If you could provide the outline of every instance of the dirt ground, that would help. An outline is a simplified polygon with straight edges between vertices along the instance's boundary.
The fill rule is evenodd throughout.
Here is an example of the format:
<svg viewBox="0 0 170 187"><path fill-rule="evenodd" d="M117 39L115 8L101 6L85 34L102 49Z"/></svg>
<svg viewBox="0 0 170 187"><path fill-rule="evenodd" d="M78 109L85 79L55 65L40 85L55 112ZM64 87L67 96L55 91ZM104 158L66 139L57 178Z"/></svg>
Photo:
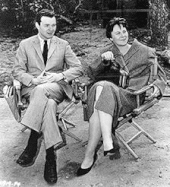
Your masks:
<svg viewBox="0 0 170 187"><path fill-rule="evenodd" d="M81 143L67 137L67 146L57 151L57 159L58 181L55 187L166 187L170 186L170 127L169 123L170 119L170 112L169 108L170 104L170 97L164 97L160 102L136 119L136 120L146 131L150 133L157 142L154 144L143 136L134 141L131 146L139 157L138 161L135 161L134 159L121 144L121 158L116 160L111 160L107 157L103 157L103 148L102 146L98 152L98 159L91 171L87 175L80 177L76 177L75 173L83 159L85 150L85 146ZM16 164L16 160L24 149L29 135L29 130L21 133L22 126L15 121L5 100L1 97L0 102L0 135L1 139L0 144L0 187L14 186L25 187L44 187L48 186L43 178L45 155L44 143L41 147L40 153L34 165L27 168L23 168ZM64 38L68 40L74 48L74 49L81 57L82 61L91 60L94 56L96 51L108 43L103 34L105 30L99 29L93 29L92 31L88 28L84 28L83 30L65 35ZM69 130L77 135L83 142L87 140L88 136L88 123L83 121L83 115L81 103L78 103L72 110L68 112L67 119L76 123L76 127ZM13 42L3 53L2 60L6 57L9 59L13 58L12 54L15 50ZM134 131L132 127L130 127L122 132L126 139L127 138L133 135ZM3 41L1 46L5 47L5 41ZM169 87L167 88L166 93L170 93Z"/></svg>

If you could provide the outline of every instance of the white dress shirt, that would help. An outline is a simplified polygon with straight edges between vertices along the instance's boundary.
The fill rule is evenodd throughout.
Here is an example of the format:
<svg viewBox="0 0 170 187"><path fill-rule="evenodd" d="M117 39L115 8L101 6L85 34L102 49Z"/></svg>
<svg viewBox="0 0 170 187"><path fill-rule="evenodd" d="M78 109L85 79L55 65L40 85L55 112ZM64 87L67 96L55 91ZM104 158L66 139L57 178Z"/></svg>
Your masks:
<svg viewBox="0 0 170 187"><path fill-rule="evenodd" d="M38 35L38 39L39 37L41 50L43 53L44 43L45 40L41 38L39 34ZM50 43L51 39L47 39L47 40L48 50L50 46Z"/></svg>

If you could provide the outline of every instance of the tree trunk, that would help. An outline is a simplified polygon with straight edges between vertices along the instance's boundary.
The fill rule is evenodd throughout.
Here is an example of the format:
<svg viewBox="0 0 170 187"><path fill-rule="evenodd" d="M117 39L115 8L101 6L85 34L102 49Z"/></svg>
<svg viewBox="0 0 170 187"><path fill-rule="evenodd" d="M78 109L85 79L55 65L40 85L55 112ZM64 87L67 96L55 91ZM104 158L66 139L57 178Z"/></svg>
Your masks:
<svg viewBox="0 0 170 187"><path fill-rule="evenodd" d="M161 48L163 48L168 45L168 30L166 26L168 22L168 10L166 2L166 0L149 0L150 8L150 28L152 33L151 38L151 43L155 45L157 45Z"/></svg>

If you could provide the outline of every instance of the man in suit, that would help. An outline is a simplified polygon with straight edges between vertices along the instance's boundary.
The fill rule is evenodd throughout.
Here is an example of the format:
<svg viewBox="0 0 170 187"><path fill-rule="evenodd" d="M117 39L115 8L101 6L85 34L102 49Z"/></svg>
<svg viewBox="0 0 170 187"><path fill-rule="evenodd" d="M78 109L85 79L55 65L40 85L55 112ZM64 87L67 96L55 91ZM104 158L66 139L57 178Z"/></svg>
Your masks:
<svg viewBox="0 0 170 187"><path fill-rule="evenodd" d="M80 62L71 48L67 41L54 36L56 29L56 18L54 12L43 8L36 16L35 25L38 31L38 34L21 41L20 45L17 51L15 64L13 74L14 78L22 83L22 88L21 92L22 96L29 99L29 105L23 118L21 123L31 129L31 131L27 146L16 162L23 167L25 167L33 165L38 154L40 147L42 136L44 137L46 152L46 159L44 173L44 178L49 184L53 184L57 182L56 159L54 148L53 147L62 143L62 139L59 128L57 124L56 117L57 105L63 101L63 99L67 98L71 99L73 94L72 87L67 83L83 74L82 67ZM69 66L69 69L64 70L65 65Z"/></svg>

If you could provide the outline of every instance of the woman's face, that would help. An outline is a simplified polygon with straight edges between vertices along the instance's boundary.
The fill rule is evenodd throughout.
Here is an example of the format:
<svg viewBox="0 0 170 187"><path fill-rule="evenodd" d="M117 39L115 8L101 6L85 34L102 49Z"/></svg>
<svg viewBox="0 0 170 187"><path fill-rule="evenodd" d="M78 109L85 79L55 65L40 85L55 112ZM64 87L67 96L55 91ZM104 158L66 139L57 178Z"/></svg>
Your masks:
<svg viewBox="0 0 170 187"><path fill-rule="evenodd" d="M127 30L121 23L120 25L116 25L113 27L113 31L111 33L112 38L109 40L113 41L116 45L121 46L125 46L127 43L129 38Z"/></svg>

